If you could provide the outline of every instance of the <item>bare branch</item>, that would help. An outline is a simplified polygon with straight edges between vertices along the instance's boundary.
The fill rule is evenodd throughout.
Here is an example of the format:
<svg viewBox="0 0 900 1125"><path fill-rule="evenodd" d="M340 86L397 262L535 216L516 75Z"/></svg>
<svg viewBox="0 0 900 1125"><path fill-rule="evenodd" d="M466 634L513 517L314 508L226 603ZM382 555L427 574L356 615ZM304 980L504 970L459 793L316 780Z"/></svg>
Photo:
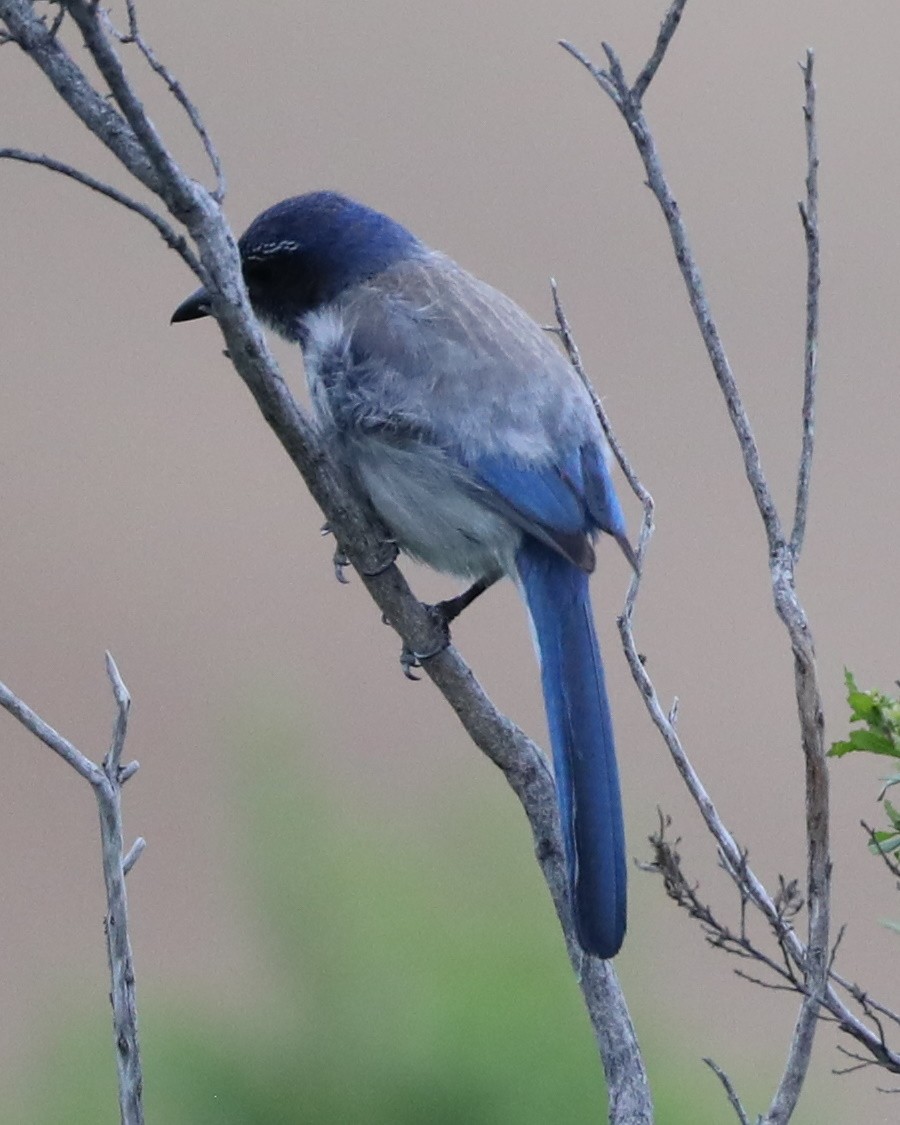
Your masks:
<svg viewBox="0 0 900 1125"><path fill-rule="evenodd" d="M807 155L806 202L799 205L806 246L807 260L806 327L804 364L804 391L802 413L802 445L796 492L794 525L791 537L791 546L796 562L802 550L805 533L814 442L815 405L818 362L819 294L821 281L820 270L820 247L818 213L818 168L819 164L816 123L815 85L813 79L814 53L808 49L805 63L802 67L806 94L804 109Z"/></svg>
<svg viewBox="0 0 900 1125"><path fill-rule="evenodd" d="M135 44L152 70L165 82L171 93L187 114L192 126L199 137L212 167L217 187L209 194L218 204L223 201L226 190L225 175L219 154L198 110L180 82L158 58L153 50L140 33L135 0L126 0L129 29L127 34L119 32L113 25L108 12L101 10L101 17L105 19L110 32L116 36L122 44Z"/></svg>
<svg viewBox="0 0 900 1125"><path fill-rule="evenodd" d="M609 418L601 399L597 394L583 364L582 357L562 304L556 280L551 277L550 284L559 335L571 364L581 379L591 397L594 408L614 456L635 495L643 505L648 503L652 514L653 502L627 457L623 447L613 429Z"/></svg>
<svg viewBox="0 0 900 1125"><path fill-rule="evenodd" d="M78 751L76 747L46 723L4 684L0 682L0 705L40 740L95 787L103 783L103 774L99 767Z"/></svg>
<svg viewBox="0 0 900 1125"><path fill-rule="evenodd" d="M669 45L678 27L687 0L674 0L663 20L655 48L652 54L638 76L632 88L633 97L640 103L664 58Z"/></svg>
<svg viewBox="0 0 900 1125"><path fill-rule="evenodd" d="M157 231L169 247L177 252L195 273L201 269L200 264L184 237L180 235L157 213L147 206L115 188L68 164L46 155L30 152L16 148L0 148L0 159L9 159L41 166L71 179L108 198L147 220Z"/></svg>
<svg viewBox="0 0 900 1125"><path fill-rule="evenodd" d="M712 946L737 957L755 960L766 967L776 976L787 982L784 986L767 985L767 987L782 987L803 994L803 986L786 952L783 965L774 960L749 939L744 922L744 905L748 897L747 882L748 865L744 856L739 867L735 868L722 857L724 867L733 879L741 899L741 924L739 933L734 932L717 918L711 907L698 896L698 885L685 876L678 848L679 840L670 843L665 834L672 821L659 810L659 829L648 838L654 853L652 862L640 864L642 869L661 875L666 893L675 903L699 923L706 939ZM777 927L773 926L779 946L783 951L786 934L793 932L785 921L783 911L779 910Z"/></svg>
<svg viewBox="0 0 900 1125"><path fill-rule="evenodd" d="M128 123L103 94L97 91L68 54L54 29L48 29L44 21L38 17L30 0L0 0L0 18L4 21L9 36L39 67L51 83L59 96L90 130L123 164L136 179L151 191L156 191L159 186L159 178Z"/></svg>
<svg viewBox="0 0 900 1125"><path fill-rule="evenodd" d="M550 282L558 333L570 362L590 395L594 409L610 448L630 487L642 505L643 517L637 551L633 550L629 541L623 535L618 541L633 568L633 573L626 602L633 604L639 587L641 565L654 530L654 501L634 470L612 426L611 421L584 368L580 352L563 308L555 279L551 278Z"/></svg>
<svg viewBox="0 0 900 1125"><path fill-rule="evenodd" d="M715 321L680 211L664 174L655 142L642 110L640 96L647 84L630 88L615 49L603 43L610 69L603 71L579 53L571 51L615 103L632 134L647 173L647 181L662 210L694 315L739 443L747 478L766 531L775 608L788 632L794 657L797 706L806 771L807 887L809 938L805 951L798 940L791 953L803 967L805 978L804 996L789 1049L787 1065L765 1120L771 1125L787 1121L793 1112L809 1065L816 1023L828 988L828 939L830 915L830 883L828 781L824 755L822 706L817 680L814 651L807 619L794 589L794 550L784 540L781 521L762 467L758 447ZM671 724L664 715L636 651L630 627L632 604L628 604L619 625L631 669L653 716L710 828L714 811L685 758ZM670 8L671 26L664 22L657 48L641 75L653 77L677 25L681 9L676 14ZM784 924L771 916L774 905L762 887L748 881L748 895L777 928ZM727 861L734 866L733 841L719 822L715 831ZM807 145L815 160L814 113L807 113ZM808 474L799 487L800 510L805 513ZM812 414L810 410L807 462L811 456ZM812 362L808 388L813 395L815 366ZM811 96L811 67L808 62L807 104Z"/></svg>
<svg viewBox="0 0 900 1125"><path fill-rule="evenodd" d="M727 1073L723 1070L710 1057L704 1057L703 1061L716 1075L722 1084L730 1103L742 1125L750 1125L749 1119Z"/></svg>
<svg viewBox="0 0 900 1125"><path fill-rule="evenodd" d="M608 73L595 65L582 51L569 41L565 40L558 40L559 45L574 58L585 67L612 100L618 104L619 94Z"/></svg>
<svg viewBox="0 0 900 1125"><path fill-rule="evenodd" d="M123 875L128 875L146 848L146 840L142 837L137 837L132 846L122 860L122 865Z"/></svg>
<svg viewBox="0 0 900 1125"><path fill-rule="evenodd" d="M103 763L104 772L118 782L120 778L120 763L127 731L128 718L131 704L131 699L117 666L110 652L106 651L105 656L107 674L110 680L117 709L117 714L110 748Z"/></svg>
<svg viewBox="0 0 900 1125"><path fill-rule="evenodd" d="M166 202L168 207L179 217L192 206L181 171L165 147L126 76L124 69L107 36L99 4L94 0L67 0L67 9L81 32L84 43L144 153L157 175L157 183L154 189Z"/></svg>
<svg viewBox="0 0 900 1125"><path fill-rule="evenodd" d="M648 183L661 207L694 314L739 443L748 479L765 528L771 553L783 543L781 524L761 463L758 447L715 321L712 315L700 272L689 243L686 229L677 203L665 178L656 145L645 117L626 80L619 59L612 47L604 43L604 49L610 61L610 73L602 71L579 53L569 50L586 68L617 106L633 136L647 173Z"/></svg>
<svg viewBox="0 0 900 1125"><path fill-rule="evenodd" d="M117 715L111 748L101 767L89 759L50 727L4 685L0 684L0 704L33 734L63 758L75 771L92 784L99 811L103 873L106 888L107 910L104 923L111 980L110 999L113 1011L113 1031L117 1064L121 1125L143 1125L143 1084L138 1036L134 966L128 931L128 916L125 877L142 852L146 843L139 837L123 860L123 844L119 763L125 739L130 698L111 655L107 652L107 669L117 706Z"/></svg>

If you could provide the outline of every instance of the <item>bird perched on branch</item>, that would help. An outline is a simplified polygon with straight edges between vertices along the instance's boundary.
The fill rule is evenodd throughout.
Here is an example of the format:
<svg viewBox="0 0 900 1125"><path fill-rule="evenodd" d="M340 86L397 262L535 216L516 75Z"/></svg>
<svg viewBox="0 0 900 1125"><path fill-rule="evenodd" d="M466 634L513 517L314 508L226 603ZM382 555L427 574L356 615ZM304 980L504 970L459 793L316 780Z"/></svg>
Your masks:
<svg viewBox="0 0 900 1125"><path fill-rule="evenodd" d="M587 585L595 564L594 540L600 531L613 536L635 564L608 466L608 449L587 389L547 333L505 295L480 281L387 216L334 192L318 192L281 201L258 216L238 242L250 302L261 321L301 347L317 420L351 482L372 505L401 549L439 570L475 581L475 593L505 574L517 584L529 613L541 670L572 906L578 938L585 951L607 959L620 950L626 926L626 866L623 819L610 713ZM210 314L210 295L201 288L178 307L171 320L186 321Z"/></svg>

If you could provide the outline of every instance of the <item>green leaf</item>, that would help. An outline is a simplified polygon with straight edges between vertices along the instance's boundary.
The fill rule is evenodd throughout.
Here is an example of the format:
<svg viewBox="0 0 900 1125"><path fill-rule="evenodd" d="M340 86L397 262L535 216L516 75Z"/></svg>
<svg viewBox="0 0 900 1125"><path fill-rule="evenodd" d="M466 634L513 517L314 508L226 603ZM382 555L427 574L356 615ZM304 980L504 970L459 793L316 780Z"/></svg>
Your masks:
<svg viewBox="0 0 900 1125"><path fill-rule="evenodd" d="M852 752L865 752L894 757L900 756L890 739L885 735L869 730L858 730L850 732L848 740L839 741L834 743L828 752L829 756L839 757Z"/></svg>
<svg viewBox="0 0 900 1125"><path fill-rule="evenodd" d="M898 756L898 752L890 738L883 734L870 730L857 730L850 733L850 741L854 749L889 756Z"/></svg>
<svg viewBox="0 0 900 1125"><path fill-rule="evenodd" d="M847 700L850 707L852 720L871 721L877 717L879 710L879 704L872 694L858 691L851 691L848 695Z"/></svg>
<svg viewBox="0 0 900 1125"><path fill-rule="evenodd" d="M851 731L847 739L835 742L829 750L829 756L840 757L847 753L861 751L900 758L900 701L877 691L860 691L851 672L845 668L845 681L847 688L847 699L851 714L850 721L864 723L866 728Z"/></svg>

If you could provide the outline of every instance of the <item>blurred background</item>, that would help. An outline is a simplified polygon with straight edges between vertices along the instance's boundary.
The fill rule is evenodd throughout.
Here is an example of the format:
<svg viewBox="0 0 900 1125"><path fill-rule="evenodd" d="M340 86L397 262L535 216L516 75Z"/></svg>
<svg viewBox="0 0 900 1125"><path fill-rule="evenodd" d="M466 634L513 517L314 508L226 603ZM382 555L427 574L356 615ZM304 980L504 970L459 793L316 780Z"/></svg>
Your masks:
<svg viewBox="0 0 900 1125"><path fill-rule="evenodd" d="M149 1122L584 1122L601 1120L604 1090L588 1024L516 801L427 682L411 686L399 673L399 645L359 586L335 583L319 514L224 357L215 323L168 327L169 314L196 281L138 218L45 171L7 163L0 167L0 571L0 677L89 755L103 755L113 715L102 652L112 650L135 700L127 752L143 766L126 791L126 829L149 843L129 882ZM657 502L657 531L646 567L636 627L662 700L679 696L681 736L719 809L766 883L804 874L802 773L789 647L772 610L763 534L662 223L623 123L588 75L555 44L563 36L600 60L602 38L616 45L632 77L651 49L664 0L306 3L187 5L163 0L143 5L143 32L200 106L229 172L228 213L237 231L273 200L333 186L384 209L549 322L548 277L555 276L590 371L632 460ZM800 588L817 642L829 741L846 736L843 666L864 686L889 690L899 672L897 375L900 142L896 139L898 6L891 0L847 4L693 1L645 104L785 516L793 497L801 399L805 258L796 203L804 189L801 57L815 46L819 89L824 287L817 459ZM96 815L89 788L6 716L0 714L0 1122L116 1122ZM646 1053L661 1122L724 1122L731 1114L703 1055L727 1070L754 1115L779 1079L797 1008L794 998L748 985L665 898L658 878L633 871L629 938L617 964ZM629 576L618 551L604 544L592 588L614 705L631 855L646 860L659 806L673 816L686 870L725 920L737 922L737 901L629 677L614 628ZM834 923L848 923L838 966L884 1002L896 1004L897 937L881 924L898 913L892 881L866 850L859 819L877 820L878 762L859 757L834 764ZM463 618L453 636L498 704L538 739L546 734L525 618L511 589L496 589ZM130 187L32 66L10 45L0 53L0 142L47 152ZM823 1026L798 1123L895 1122L897 1106L874 1071L838 1077L840 1036ZM197 144L167 93L131 58L140 88L171 147L196 175L208 178ZM451 594L450 583L406 565L423 598ZM285 375L304 394L299 356L278 348ZM632 528L640 511L620 485Z"/></svg>

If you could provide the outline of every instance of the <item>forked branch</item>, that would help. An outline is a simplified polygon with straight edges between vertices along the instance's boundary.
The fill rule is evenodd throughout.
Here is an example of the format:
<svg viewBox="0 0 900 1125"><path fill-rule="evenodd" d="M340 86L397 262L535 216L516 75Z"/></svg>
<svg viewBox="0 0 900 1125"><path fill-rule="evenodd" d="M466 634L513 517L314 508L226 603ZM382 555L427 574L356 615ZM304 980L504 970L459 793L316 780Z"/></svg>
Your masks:
<svg viewBox="0 0 900 1125"><path fill-rule="evenodd" d="M139 837L125 855L123 851L123 834L121 808L121 787L137 772L138 762L122 764L130 704L130 697L112 656L106 653L106 665L116 705L116 715L110 747L101 765L92 761L42 719L4 684L0 683L0 705L91 785L98 805L103 870L107 901L107 911L104 924L111 981L110 1000L113 1011L113 1032L117 1066L120 1112L123 1125L143 1125L143 1082L138 1036L134 965L128 930L128 912L126 876L144 849L145 841Z"/></svg>

